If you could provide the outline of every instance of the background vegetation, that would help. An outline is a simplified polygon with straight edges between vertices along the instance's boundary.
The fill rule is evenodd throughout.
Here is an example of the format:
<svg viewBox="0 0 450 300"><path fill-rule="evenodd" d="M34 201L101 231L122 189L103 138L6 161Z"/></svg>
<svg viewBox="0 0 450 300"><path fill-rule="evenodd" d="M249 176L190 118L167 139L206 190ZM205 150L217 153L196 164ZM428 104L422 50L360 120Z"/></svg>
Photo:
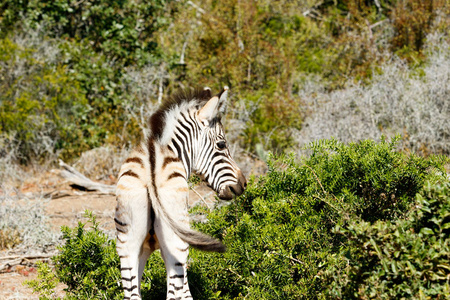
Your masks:
<svg viewBox="0 0 450 300"><path fill-rule="evenodd" d="M84 151L107 144L119 146L137 141L146 118L162 99L180 87L209 86L216 90L228 84L233 92L232 100L234 109L229 111L230 127L238 123L245 129L232 140L241 148L256 154L270 150L278 153L298 147L299 134L309 140L316 139L316 132L301 131L312 124L308 116L318 111L313 126L320 123L322 107L317 108L310 101L321 103L330 97L334 107L339 107L342 115L359 115L366 120L368 112L359 113L359 109L368 107L365 99L369 98L373 105L370 136L379 139L379 132L393 136L399 132L405 135L405 149L448 153L448 126L441 122L449 117L448 104L444 101L448 92L448 58L449 6L446 0L320 1L199 1L116 1L96 0L28 1L2 0L0 4L0 89L0 128L3 153L12 152L15 159L23 162L47 156L76 158ZM423 115L428 111L440 116L428 131L437 134L419 133L428 121L425 117L393 125L389 120L403 120L404 114ZM343 116L332 117L340 126L326 125L354 131L350 139L359 139L367 132ZM410 114L401 104L417 108L417 112ZM397 92L389 96L377 95L372 91L391 93L393 89ZM354 98L351 104L342 93ZM390 82L398 76L401 82Z"/></svg>
<svg viewBox="0 0 450 300"><path fill-rule="evenodd" d="M53 165L59 157L71 161L88 176L101 180L115 173L128 148L140 139L148 118L162 100L177 89L208 85L215 91L228 84L232 91L226 125L232 151L241 163L257 157L268 163L269 173L252 179L245 194L228 206L210 212L198 206L192 213L208 215L208 223L195 225L201 230L223 239L229 250L225 255L192 251L189 272L191 288L195 298L300 299L447 299L449 294L449 183L445 168L450 152L450 72L450 6L447 0L379 0L225 1L0 0L0 247L13 247L18 244L45 247L46 241L58 238L47 229L45 217L37 204L26 210L12 204L18 197L15 190L6 186L9 180L23 182L24 166ZM63 228L63 243L53 260L54 270L42 263L38 280L29 283L43 298L50 297L57 281L68 286L67 298L88 299L93 297L120 298L118 264L113 241L95 225L95 218L90 216L91 228L81 222L77 228ZM149 259L142 290L147 298L158 299L165 296L165 273L161 257L157 253Z"/></svg>

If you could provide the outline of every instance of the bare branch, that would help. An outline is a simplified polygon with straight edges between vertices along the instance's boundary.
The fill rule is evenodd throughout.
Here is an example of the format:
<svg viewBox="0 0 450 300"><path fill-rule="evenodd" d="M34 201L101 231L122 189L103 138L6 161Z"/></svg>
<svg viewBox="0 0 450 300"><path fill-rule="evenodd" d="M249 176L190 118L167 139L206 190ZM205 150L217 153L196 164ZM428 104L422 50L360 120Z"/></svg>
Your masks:
<svg viewBox="0 0 450 300"><path fill-rule="evenodd" d="M72 167L66 164L60 159L59 164L63 169L59 173L59 175L73 183L73 185L84 188L89 191L98 191L103 194L110 194L114 195L116 189L115 185L108 185L92 181Z"/></svg>

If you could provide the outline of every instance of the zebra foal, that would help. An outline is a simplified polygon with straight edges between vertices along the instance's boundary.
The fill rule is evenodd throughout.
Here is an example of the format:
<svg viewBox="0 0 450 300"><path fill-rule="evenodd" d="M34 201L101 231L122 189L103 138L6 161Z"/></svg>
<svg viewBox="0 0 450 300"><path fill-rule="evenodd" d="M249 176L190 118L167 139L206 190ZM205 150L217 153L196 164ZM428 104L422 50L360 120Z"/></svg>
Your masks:
<svg viewBox="0 0 450 300"><path fill-rule="evenodd" d="M191 93L182 93L166 102L151 116L149 123L150 134L127 158L121 168L116 190L117 202L115 217L117 244L117 251L120 258L122 282L124 293L124 299L141 299L140 290L140 282L147 259L154 250L160 249L167 271L167 299L192 299L187 280L186 265L189 245L202 250L222 252L226 249L221 242L209 236L190 229L187 207L188 191L187 179L193 171L203 178L218 194L220 199L231 200L234 195L242 194L246 186L246 179L232 158L228 149L221 120L226 108L228 90L226 86L218 95L212 96L209 88Z"/></svg>

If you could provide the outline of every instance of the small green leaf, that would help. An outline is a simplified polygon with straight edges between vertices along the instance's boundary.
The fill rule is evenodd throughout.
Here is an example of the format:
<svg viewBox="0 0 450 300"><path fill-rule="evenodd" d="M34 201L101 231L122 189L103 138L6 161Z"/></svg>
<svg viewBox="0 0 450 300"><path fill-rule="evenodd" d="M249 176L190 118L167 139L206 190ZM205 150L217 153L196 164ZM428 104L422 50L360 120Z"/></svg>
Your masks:
<svg viewBox="0 0 450 300"><path fill-rule="evenodd" d="M433 235L434 233L432 229L425 227L421 229L420 232L421 234L428 235Z"/></svg>

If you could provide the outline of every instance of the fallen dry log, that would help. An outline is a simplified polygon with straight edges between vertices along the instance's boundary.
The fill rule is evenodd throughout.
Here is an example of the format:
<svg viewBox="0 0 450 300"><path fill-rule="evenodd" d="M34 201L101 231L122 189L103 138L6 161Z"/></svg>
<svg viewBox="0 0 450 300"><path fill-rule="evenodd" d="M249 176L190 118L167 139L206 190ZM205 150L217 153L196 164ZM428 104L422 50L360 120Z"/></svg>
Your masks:
<svg viewBox="0 0 450 300"><path fill-rule="evenodd" d="M10 272L13 267L20 265L34 265L37 260L43 261L47 261L56 254L54 253L50 253L52 254L46 254L24 255L20 255L10 256L0 257L0 273L3 273Z"/></svg>
<svg viewBox="0 0 450 300"><path fill-rule="evenodd" d="M72 187L84 190L91 191L97 191L103 194L109 194L114 195L116 189L115 185L109 185L100 183L93 181L85 176L79 172L74 168L68 165L61 160L60 159L59 164L63 169L59 173L59 175L71 182Z"/></svg>

